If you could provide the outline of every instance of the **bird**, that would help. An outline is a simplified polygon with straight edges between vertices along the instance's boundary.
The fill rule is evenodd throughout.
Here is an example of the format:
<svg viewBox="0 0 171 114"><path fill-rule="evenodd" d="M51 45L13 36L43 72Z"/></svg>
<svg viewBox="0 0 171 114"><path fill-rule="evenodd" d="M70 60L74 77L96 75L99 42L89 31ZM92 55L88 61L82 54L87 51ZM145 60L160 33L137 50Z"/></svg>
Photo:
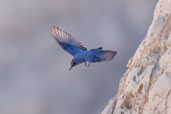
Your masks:
<svg viewBox="0 0 171 114"><path fill-rule="evenodd" d="M66 32L62 29L56 26L52 26L50 29L50 34L57 42L63 49L73 56L69 70L69 71L74 67L84 62L85 66L90 67L90 63L100 62L105 61L109 61L113 59L116 56L117 52L118 51L105 50L104 51L102 47L100 47L93 49L89 49L89 50L79 41L78 41L72 36L68 33Z"/></svg>

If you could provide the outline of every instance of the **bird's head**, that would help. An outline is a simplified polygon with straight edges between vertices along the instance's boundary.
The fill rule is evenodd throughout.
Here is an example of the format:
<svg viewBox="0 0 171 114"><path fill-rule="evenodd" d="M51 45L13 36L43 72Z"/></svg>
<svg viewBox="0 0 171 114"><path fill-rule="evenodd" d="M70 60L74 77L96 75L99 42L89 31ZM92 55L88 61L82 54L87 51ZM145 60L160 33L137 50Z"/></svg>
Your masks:
<svg viewBox="0 0 171 114"><path fill-rule="evenodd" d="M74 58L71 62L71 66L69 70L69 71L75 66L84 62L84 61L85 60L81 59Z"/></svg>
<svg viewBox="0 0 171 114"><path fill-rule="evenodd" d="M77 65L77 64L73 59L71 62L71 66L69 70L70 71L73 67Z"/></svg>

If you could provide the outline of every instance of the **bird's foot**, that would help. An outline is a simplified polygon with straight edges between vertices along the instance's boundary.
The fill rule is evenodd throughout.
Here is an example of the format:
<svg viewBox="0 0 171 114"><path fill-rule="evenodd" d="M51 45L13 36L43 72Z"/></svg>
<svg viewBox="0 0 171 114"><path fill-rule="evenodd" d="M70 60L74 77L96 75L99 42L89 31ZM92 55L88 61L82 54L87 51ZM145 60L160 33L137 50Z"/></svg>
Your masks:
<svg viewBox="0 0 171 114"><path fill-rule="evenodd" d="M88 62L88 67L90 67L90 62Z"/></svg>
<svg viewBox="0 0 171 114"><path fill-rule="evenodd" d="M86 62L84 62L84 65L87 66Z"/></svg>
<svg viewBox="0 0 171 114"><path fill-rule="evenodd" d="M90 62L88 62L88 64L85 62L84 62L86 67L90 67Z"/></svg>

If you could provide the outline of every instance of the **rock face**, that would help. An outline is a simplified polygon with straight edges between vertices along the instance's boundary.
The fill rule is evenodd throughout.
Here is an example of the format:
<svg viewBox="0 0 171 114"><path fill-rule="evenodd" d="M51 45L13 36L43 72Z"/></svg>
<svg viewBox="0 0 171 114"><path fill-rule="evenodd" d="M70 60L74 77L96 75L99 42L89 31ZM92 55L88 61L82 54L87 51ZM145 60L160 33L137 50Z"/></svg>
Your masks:
<svg viewBox="0 0 171 114"><path fill-rule="evenodd" d="M103 114L171 114L171 0L159 0L155 10L153 20L151 25L148 31L147 35L138 48L135 54L129 61L127 65L128 69L123 76L120 83L117 94L114 98L109 101L109 103L102 113Z"/></svg>

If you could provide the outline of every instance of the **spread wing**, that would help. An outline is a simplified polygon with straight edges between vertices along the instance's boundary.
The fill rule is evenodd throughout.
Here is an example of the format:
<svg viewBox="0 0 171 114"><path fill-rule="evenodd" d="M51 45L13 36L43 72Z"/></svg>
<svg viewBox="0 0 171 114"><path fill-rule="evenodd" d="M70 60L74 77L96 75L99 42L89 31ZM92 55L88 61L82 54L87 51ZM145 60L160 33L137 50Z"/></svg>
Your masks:
<svg viewBox="0 0 171 114"><path fill-rule="evenodd" d="M96 50L92 50L92 52L91 56L92 54L91 58L91 62L99 62L112 60L116 55L118 53L116 51L112 51L106 50L94 49Z"/></svg>
<svg viewBox="0 0 171 114"><path fill-rule="evenodd" d="M68 33L59 28L60 27L53 26L52 28L51 26L50 32L51 36L57 41L62 48L73 56L77 53L81 51L83 51L87 50L87 48L83 46L81 42L78 41Z"/></svg>

